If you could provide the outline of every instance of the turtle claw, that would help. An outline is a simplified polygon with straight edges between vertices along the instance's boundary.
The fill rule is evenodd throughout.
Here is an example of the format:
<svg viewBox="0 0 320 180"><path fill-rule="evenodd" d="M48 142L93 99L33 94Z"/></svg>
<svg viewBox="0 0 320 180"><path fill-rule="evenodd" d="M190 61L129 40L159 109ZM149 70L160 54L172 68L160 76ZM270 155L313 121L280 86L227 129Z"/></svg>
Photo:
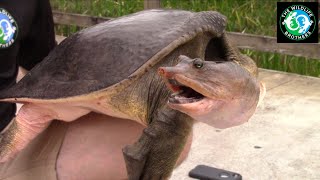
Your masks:
<svg viewBox="0 0 320 180"><path fill-rule="evenodd" d="M129 145L124 148L123 149L123 153L126 165L128 177L129 180L139 180L141 175L143 171L146 160L146 156L144 156L139 152L137 147L134 145Z"/></svg>
<svg viewBox="0 0 320 180"><path fill-rule="evenodd" d="M133 145L129 145L124 148L123 149L123 153L126 165L128 177L129 180L161 180L168 179L170 175L162 175L156 174L156 172L149 168L144 167L148 164L147 162L147 157L149 153L147 153L141 145L140 143L136 143ZM146 169L150 169L148 170L146 172Z"/></svg>
<svg viewBox="0 0 320 180"><path fill-rule="evenodd" d="M123 149L123 153L126 165L128 177L129 180L160 180L167 179L161 174L160 176L158 170L149 167L147 166L152 166L155 162L149 158L148 157L153 155L154 153L152 147L156 146L154 145L155 141L154 141L157 136L157 135L154 130L149 127L145 129L144 129L143 133L138 142L134 143L133 145L129 145L124 148ZM170 175L170 174L166 176L167 177L171 176Z"/></svg>
<svg viewBox="0 0 320 180"><path fill-rule="evenodd" d="M150 146L148 145L151 141L153 139L151 138L157 136L153 133L147 127L143 132L143 134L139 140L139 141L133 144L134 145L129 145L124 148L123 149L123 153L126 165L128 177L129 180L137 180L141 179L141 178L147 158L147 154L148 154L150 150Z"/></svg>

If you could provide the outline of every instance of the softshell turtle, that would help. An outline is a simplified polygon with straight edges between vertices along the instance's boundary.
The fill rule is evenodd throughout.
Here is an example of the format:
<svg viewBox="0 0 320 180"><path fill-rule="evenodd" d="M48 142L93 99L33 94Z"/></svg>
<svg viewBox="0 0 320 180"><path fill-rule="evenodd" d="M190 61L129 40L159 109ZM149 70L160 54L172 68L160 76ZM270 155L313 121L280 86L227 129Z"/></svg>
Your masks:
<svg viewBox="0 0 320 180"><path fill-rule="evenodd" d="M126 162L129 179L165 179L169 177L195 121L200 121L219 128L225 128L241 124L249 119L254 112L258 102L260 93L260 83L256 80L257 69L253 61L242 55L230 45L225 34L226 18L217 12L210 11L197 13L179 10L148 10L111 20L83 30L67 38L17 84L0 95L1 101L24 103L13 123L2 136L0 151L1 162L7 161L28 144L32 139L49 126L51 120L73 121L92 111L116 117L130 119L138 122L147 125L140 138L135 144L127 146L123 150L124 157Z"/></svg>

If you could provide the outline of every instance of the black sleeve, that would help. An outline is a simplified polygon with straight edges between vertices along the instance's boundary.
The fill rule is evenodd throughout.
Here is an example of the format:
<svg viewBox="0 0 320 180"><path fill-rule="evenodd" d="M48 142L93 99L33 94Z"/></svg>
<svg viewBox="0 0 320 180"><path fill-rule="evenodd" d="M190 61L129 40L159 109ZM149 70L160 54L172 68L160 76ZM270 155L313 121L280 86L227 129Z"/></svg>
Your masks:
<svg viewBox="0 0 320 180"><path fill-rule="evenodd" d="M18 68L16 60L19 49L19 44L18 42L14 44L9 48L4 50L0 50L0 91L10 87L10 86L14 85L16 81L16 77L18 72ZM0 132L10 123L12 119L15 115L16 109L16 105L12 103L8 103L0 102Z"/></svg>
<svg viewBox="0 0 320 180"><path fill-rule="evenodd" d="M0 103L0 115L1 119L0 128L0 132L2 132L5 128L11 121L15 115L16 109L16 105L11 103Z"/></svg>
<svg viewBox="0 0 320 180"><path fill-rule="evenodd" d="M30 31L27 36L21 40L21 45L19 53L19 65L23 67L28 70L32 69L36 64L43 60L54 47L56 45L55 41L54 26L52 13L50 4L49 0L38 0L37 12L32 23Z"/></svg>
<svg viewBox="0 0 320 180"><path fill-rule="evenodd" d="M0 1L0 5L11 10L11 13L15 14L17 19L21 26L19 35L21 35L13 45L9 48L0 50L0 92L5 89L6 89L15 84L16 78L18 71L18 64L28 70L32 68L44 58L45 58L55 45L55 39L53 19L49 0L39 0L25 1L18 3L19 0L15 1ZM16 105L11 103L6 103L0 102L0 132L7 126L15 115L16 109Z"/></svg>

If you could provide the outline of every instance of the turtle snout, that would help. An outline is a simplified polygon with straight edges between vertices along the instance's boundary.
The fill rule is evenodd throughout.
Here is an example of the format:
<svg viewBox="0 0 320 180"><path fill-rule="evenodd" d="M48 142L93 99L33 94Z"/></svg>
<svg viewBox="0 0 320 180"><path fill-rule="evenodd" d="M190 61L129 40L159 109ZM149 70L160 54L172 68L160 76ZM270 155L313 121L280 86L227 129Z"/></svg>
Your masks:
<svg viewBox="0 0 320 180"><path fill-rule="evenodd" d="M183 73L189 68L190 64L193 60L190 58L184 55L180 55L177 60L178 60L178 64L172 67L159 67L158 70L158 74L165 78L170 79L176 74Z"/></svg>
<svg viewBox="0 0 320 180"><path fill-rule="evenodd" d="M159 68L158 69L158 74L161 75L161 76L166 78L169 79L173 77L175 73L175 71L173 67L161 67Z"/></svg>
<svg viewBox="0 0 320 180"><path fill-rule="evenodd" d="M184 74L186 70L186 67L182 66L174 66L172 67L159 67L158 70L158 74L165 78L170 79L174 78L175 75L180 74Z"/></svg>

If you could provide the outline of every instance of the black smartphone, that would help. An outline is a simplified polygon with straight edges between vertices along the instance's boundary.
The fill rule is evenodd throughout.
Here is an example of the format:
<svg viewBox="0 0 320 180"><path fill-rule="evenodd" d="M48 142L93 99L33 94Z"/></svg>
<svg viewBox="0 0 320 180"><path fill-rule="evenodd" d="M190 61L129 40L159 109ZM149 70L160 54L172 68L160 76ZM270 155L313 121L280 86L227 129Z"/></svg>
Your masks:
<svg viewBox="0 0 320 180"><path fill-rule="evenodd" d="M242 176L238 173L233 172L220 169L204 165L199 165L197 166L189 172L189 176L200 180L242 180Z"/></svg>

